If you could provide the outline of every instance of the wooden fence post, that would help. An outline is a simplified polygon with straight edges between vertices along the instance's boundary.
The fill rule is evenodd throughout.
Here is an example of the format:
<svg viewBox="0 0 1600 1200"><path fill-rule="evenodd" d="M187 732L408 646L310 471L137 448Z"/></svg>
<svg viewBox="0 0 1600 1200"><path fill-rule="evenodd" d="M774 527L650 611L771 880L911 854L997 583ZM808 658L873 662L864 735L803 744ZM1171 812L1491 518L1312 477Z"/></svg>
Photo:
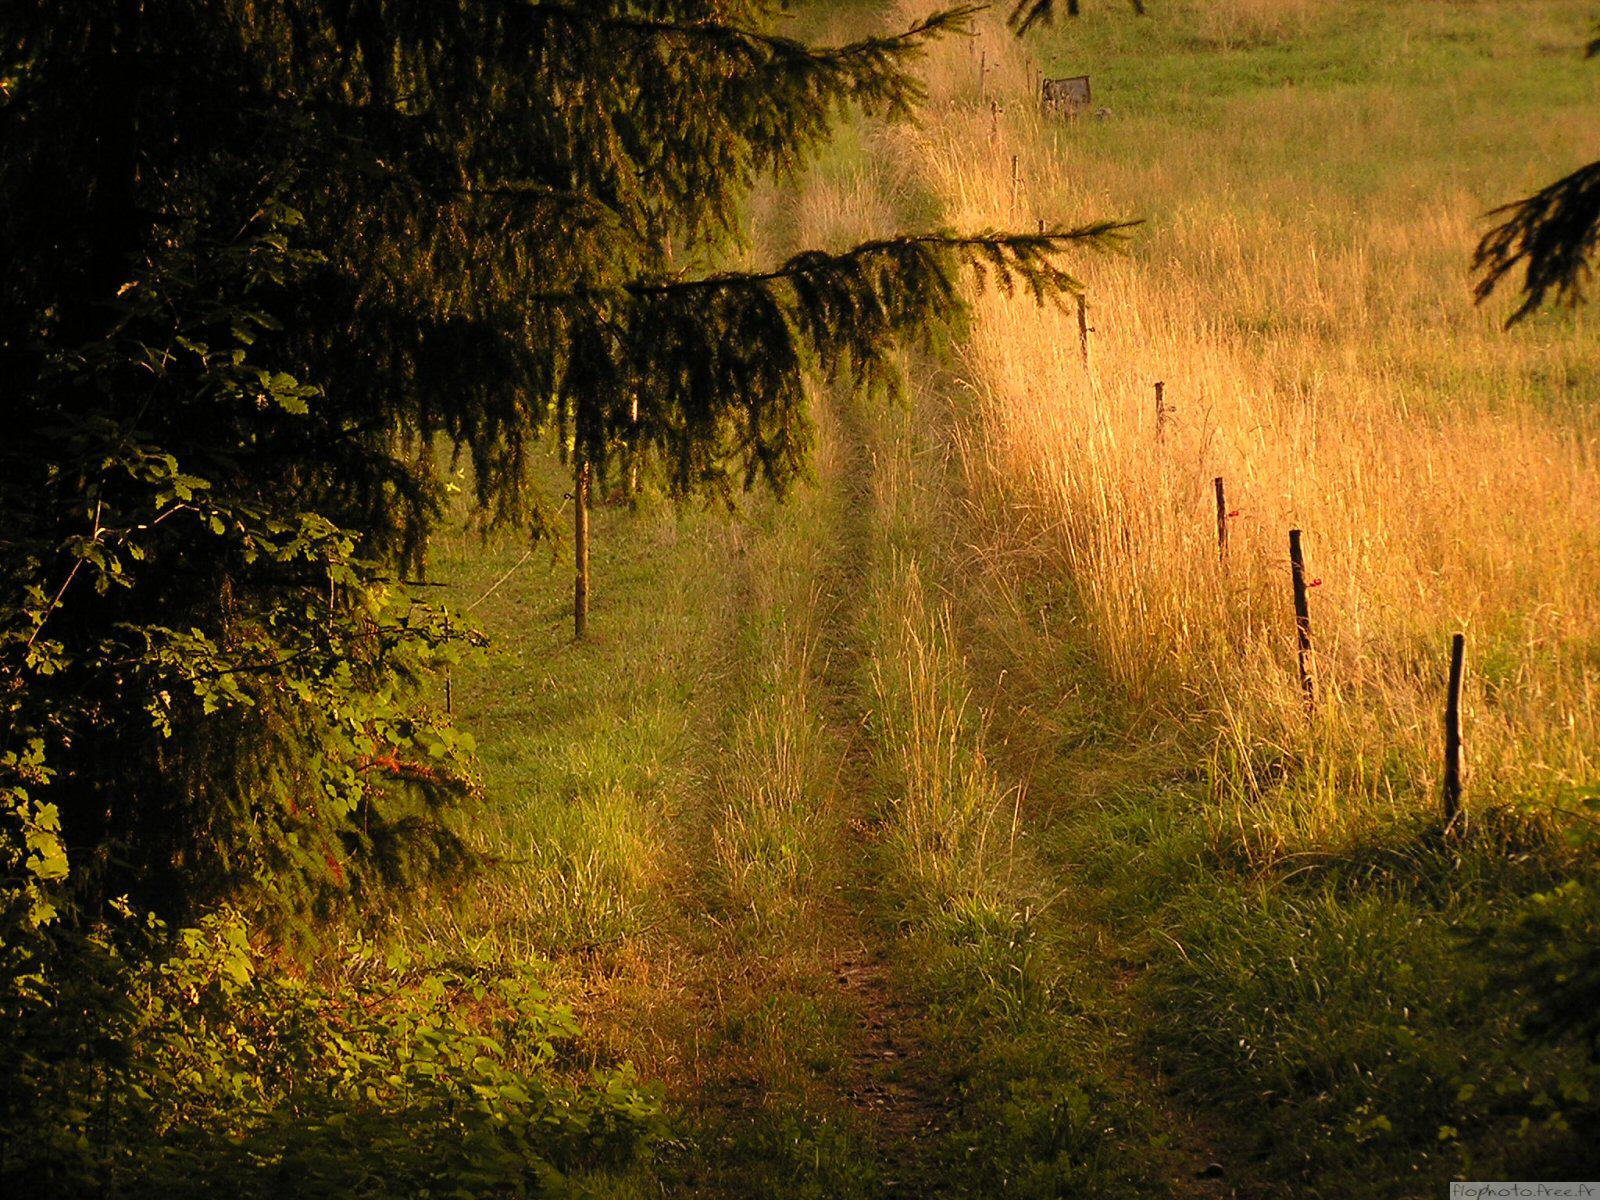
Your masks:
<svg viewBox="0 0 1600 1200"><path fill-rule="evenodd" d="M574 638L582 641L586 636L589 601L589 502L590 468L586 458L579 451L575 451L574 462Z"/></svg>
<svg viewBox="0 0 1600 1200"><path fill-rule="evenodd" d="M1012 220L1016 217L1019 198L1019 156L1014 153L1011 157L1011 176L1010 213Z"/></svg>
<svg viewBox="0 0 1600 1200"><path fill-rule="evenodd" d="M1315 708L1315 690L1310 668L1310 660L1312 647L1306 582L1300 529L1292 529L1289 533L1291 567L1296 624L1298 671L1307 711Z"/></svg>
<svg viewBox="0 0 1600 1200"><path fill-rule="evenodd" d="M1214 478L1214 487L1216 511L1216 526L1219 560L1226 564L1228 548L1228 515L1225 497L1224 477L1219 476Z"/></svg>
<svg viewBox="0 0 1600 1200"><path fill-rule="evenodd" d="M1156 426L1156 440L1160 442L1164 441L1164 434L1168 411L1164 399L1164 382L1158 381L1154 384L1155 398Z"/></svg>
<svg viewBox="0 0 1600 1200"><path fill-rule="evenodd" d="M447 715L453 715L453 687L452 670L447 663L444 672L444 690L445 706ZM449 611L445 610L443 617L443 626L447 641L451 633L451 621Z"/></svg>
<svg viewBox="0 0 1600 1200"><path fill-rule="evenodd" d="M638 393L634 392L630 397L630 426L628 450L627 495L631 503L636 500L638 491L638 465L639 447L638 443L639 409Z"/></svg>
<svg viewBox="0 0 1600 1200"><path fill-rule="evenodd" d="M1076 297L1081 356L1084 367L1088 369L1090 361L1089 335L1091 331L1088 324L1086 296L1081 292Z"/></svg>
<svg viewBox="0 0 1600 1200"><path fill-rule="evenodd" d="M1444 719L1445 735L1444 746L1443 815L1447 828L1454 826L1462 815L1462 755L1463 747L1460 718L1460 702L1464 668L1464 634L1457 633L1452 636L1448 687Z"/></svg>

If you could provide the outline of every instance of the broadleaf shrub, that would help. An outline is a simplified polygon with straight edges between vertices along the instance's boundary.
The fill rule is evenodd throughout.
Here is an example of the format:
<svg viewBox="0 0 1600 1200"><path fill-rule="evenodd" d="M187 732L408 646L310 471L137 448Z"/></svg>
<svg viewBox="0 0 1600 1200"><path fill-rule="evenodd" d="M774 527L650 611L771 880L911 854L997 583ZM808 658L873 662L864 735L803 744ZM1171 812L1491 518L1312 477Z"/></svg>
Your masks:
<svg viewBox="0 0 1600 1200"><path fill-rule="evenodd" d="M408 956L357 941L336 981L318 981L289 972L251 943L248 924L237 911L223 908L180 930L132 913L61 951L36 987L4 997L0 1059L0 1190L23 1188L29 1195L231 1196L560 1195L570 1173L625 1166L663 1132L659 1096L626 1065L582 1072L566 1061L579 1031L574 1014L539 986L534 966L491 970Z"/></svg>

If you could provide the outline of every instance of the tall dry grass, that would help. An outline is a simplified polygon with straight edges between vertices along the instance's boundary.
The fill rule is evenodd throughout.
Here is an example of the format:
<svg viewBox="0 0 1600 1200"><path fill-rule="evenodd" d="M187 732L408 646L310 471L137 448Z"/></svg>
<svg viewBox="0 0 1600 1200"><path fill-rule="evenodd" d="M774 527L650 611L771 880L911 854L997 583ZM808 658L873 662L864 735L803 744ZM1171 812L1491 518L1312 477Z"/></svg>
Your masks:
<svg viewBox="0 0 1600 1200"><path fill-rule="evenodd" d="M1473 76L1412 92L1399 84L1248 93L1217 101L1214 124L1196 130L1158 111L1063 127L1041 119L1027 99L1034 66L998 27L985 27L977 44L941 47L930 64L930 119L900 142L943 200L949 224L969 228L1152 213L1131 254L1082 263L1094 334L1092 369L1080 363L1076 314L1038 309L1027 298L982 295L960 357L975 411L968 449L972 488L986 500L993 554L1026 555L1031 569L1071 592L1075 632L1141 724L1193 730L1236 817L1285 845L1343 836L1377 818L1417 812L1433 788L1447 636L1468 632L1471 790L1477 801L1550 799L1594 778L1600 739L1600 474L1583 385L1598 348L1589 318L1551 319L1511 335L1499 328L1505 306L1473 307L1465 272L1488 196L1512 196L1548 162L1590 140L1576 110L1506 112ZM1304 529L1311 576L1318 714L1307 722L1295 672L1286 537ZM1317 5L1236 1L1213 9L1293 31ZM1212 480L1223 476L1233 515L1227 559L1218 556ZM1158 437L1153 386L1160 380L1175 411ZM1003 101L999 114L977 100L978 58L989 68L983 94Z"/></svg>

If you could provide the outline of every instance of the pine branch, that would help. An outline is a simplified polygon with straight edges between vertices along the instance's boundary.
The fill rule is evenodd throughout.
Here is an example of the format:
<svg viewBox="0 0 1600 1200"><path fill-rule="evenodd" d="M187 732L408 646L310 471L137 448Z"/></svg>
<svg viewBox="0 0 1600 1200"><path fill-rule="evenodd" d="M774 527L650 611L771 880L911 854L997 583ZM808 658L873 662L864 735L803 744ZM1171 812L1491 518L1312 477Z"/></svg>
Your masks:
<svg viewBox="0 0 1600 1200"><path fill-rule="evenodd" d="M875 260L902 259L909 253L952 255L976 269L988 268L999 273L1002 279L1038 278L1042 295L1051 291L1075 292L1082 289L1074 278L1054 265L1054 256L1072 249L1110 249L1119 245L1138 221L1101 221L1078 227L1054 228L1035 234L1006 234L986 232L970 235L931 233L868 241L840 254L803 253L774 268L763 271L719 273L692 279L634 281L616 288L587 288L531 295L533 303L551 303L612 298L681 296L700 291L747 289L781 281L794 281L862 270Z"/></svg>
<svg viewBox="0 0 1600 1200"><path fill-rule="evenodd" d="M676 22L663 19L601 13L556 3L537 3L531 7L535 18L553 18L602 28L609 32L629 33L698 43L697 50L709 48L778 60L845 63L852 60L872 59L919 50L938 36L970 32L972 18L990 6L983 3L963 5L931 14L900 33L870 37L833 47L813 47L800 41L739 26L707 21Z"/></svg>
<svg viewBox="0 0 1600 1200"><path fill-rule="evenodd" d="M564 430L602 477L617 440L654 446L668 486L678 495L727 493L761 480L780 493L802 468L810 436L805 381L820 376L861 386L873 381L897 387L896 351L910 341L933 341L966 307L959 276L964 269L1005 290L1021 290L1041 301L1082 290L1060 260L1069 250L1113 248L1126 234L1128 223L1106 222L1023 235L919 235L871 241L841 254L805 253L769 270L725 273L684 280L645 279L613 288L580 289L538 298L554 307L565 333L558 393Z"/></svg>
<svg viewBox="0 0 1600 1200"><path fill-rule="evenodd" d="M356 55L335 69L320 68L272 86L283 103L327 116L337 131L392 169L433 182L524 179L551 188L572 188L592 194L608 209L628 215L624 226L659 239L668 221L679 247L698 245L732 229L737 214L726 198L746 190L759 176L796 168L850 106L889 119L908 115L924 95L922 84L907 68L933 38L965 30L979 8L965 4L931 15L898 33L822 48L735 24L632 15L562 3L449 3L444 0L379 0L342 9L323 0L280 0L287 26L332 32L323 39ZM589 152L572 156L562 146L583 146Z"/></svg>
<svg viewBox="0 0 1600 1200"><path fill-rule="evenodd" d="M416 91L400 85L395 48L407 51L408 71L424 64L437 77L460 81L463 66L492 64L496 70L520 71L562 52L561 40L574 40L581 47L604 46L615 58L644 59L650 65L671 61L702 62L773 70L792 77L799 71L835 82L855 81L852 98L859 103L896 99L910 82L900 75L906 60L939 36L968 32L973 17L988 5L964 4L932 14L899 33L872 37L833 47L813 47L798 40L739 25L707 20L674 20L556 2L531 4L510 0L480 6L444 3L439 0L406 0L328 7L325 0L283 0L284 19L295 28L313 28L328 20L337 44L362 47L361 67L373 97L384 103L412 103ZM567 39L552 36L556 25L566 30ZM459 57L464 49L474 58L465 62Z"/></svg>
<svg viewBox="0 0 1600 1200"><path fill-rule="evenodd" d="M1055 0L1018 0L1008 19L1008 23L1019 36L1026 33L1035 24L1041 22L1049 23L1053 19L1055 11ZM1066 12L1069 17L1080 16L1080 0L1066 0ZM1131 0L1134 11L1141 16L1146 14L1145 0Z"/></svg>
<svg viewBox="0 0 1600 1200"><path fill-rule="evenodd" d="M1507 327L1521 321L1553 298L1571 303L1581 300L1600 238L1600 162L1589 164L1524 199L1494 210L1490 215L1505 218L1484 236L1474 253L1473 270L1481 275L1474 289L1477 302L1485 301L1519 266L1523 269L1519 305L1507 320Z"/></svg>

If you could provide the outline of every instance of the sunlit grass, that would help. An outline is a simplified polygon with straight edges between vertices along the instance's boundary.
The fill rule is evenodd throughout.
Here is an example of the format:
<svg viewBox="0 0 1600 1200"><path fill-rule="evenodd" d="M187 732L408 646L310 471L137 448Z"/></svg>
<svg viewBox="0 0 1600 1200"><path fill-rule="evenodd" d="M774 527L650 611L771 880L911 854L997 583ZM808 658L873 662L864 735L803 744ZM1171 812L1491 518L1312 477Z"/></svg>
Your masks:
<svg viewBox="0 0 1600 1200"><path fill-rule="evenodd" d="M1589 314L1557 314L1505 333L1506 303L1474 307L1465 271L1486 207L1594 149L1580 59L1581 5L1516 6L1524 24L1474 6L1365 5L1361 86L1321 82L1310 68L1341 22L1324 5L1236 3L1165 14L1150 36L1183 47L1148 56L1153 81L1188 55L1198 72L1222 42L1267 40L1301 56L1303 81L1195 100L1139 84L1137 63L1119 57L1110 121L1046 122L1025 99L1033 71L1021 48L991 30L978 40L1000 115L973 103L977 70L967 47L946 47L931 70L940 116L906 138L959 227L1149 214L1129 255L1085 262L1093 367L1082 366L1075 312L1041 312L1029 299L983 296L960 355L983 419L970 454L974 489L990 498L996 556L1024 549L1034 571L1070 581L1076 631L1146 725L1180 725L1211 746L1221 797L1283 755L1340 763L1312 802L1283 806L1297 843L1343 838L1365 821L1430 804L1448 634L1469 633L1471 756L1478 802L1544 802L1591 778L1599 741L1600 495L1592 413L1571 398L1599 346ZM1317 713L1306 721L1294 661L1286 539L1304 529L1310 571ZM1065 29L1044 53L1091 65L1101 41L1131 36L1104 23ZM1408 44L1457 68L1423 84L1394 50ZM1212 480L1226 481L1229 547L1219 555ZM1574 32L1568 62L1550 62L1546 50L1561 28ZM1153 385L1160 380L1170 414L1158 429ZM1544 95L1528 83L1529 59L1538 60ZM1220 38L1222 24L1257 32Z"/></svg>

